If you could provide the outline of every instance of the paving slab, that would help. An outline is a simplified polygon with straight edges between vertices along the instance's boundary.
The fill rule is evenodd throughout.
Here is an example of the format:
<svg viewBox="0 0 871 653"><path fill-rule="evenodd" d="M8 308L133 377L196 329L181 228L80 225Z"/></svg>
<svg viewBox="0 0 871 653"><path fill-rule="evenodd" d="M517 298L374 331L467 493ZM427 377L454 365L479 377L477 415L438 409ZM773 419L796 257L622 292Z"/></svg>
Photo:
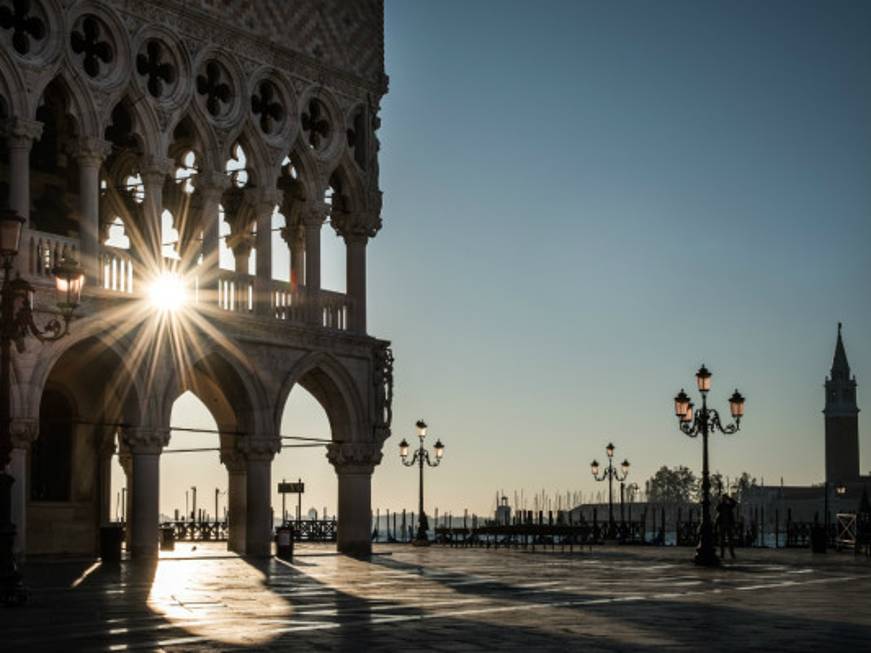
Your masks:
<svg viewBox="0 0 871 653"><path fill-rule="evenodd" d="M690 564L692 549L669 547L603 547L575 552L471 549L377 545L373 557L363 561L335 554L328 545L300 545L293 561L247 559L227 552L220 544L180 544L151 566L126 562L111 567L91 560L68 561L30 560L24 569L32 597L26 607L0 609L2 651L170 650L175 651L251 650L441 651L451 653L468 651L665 650L838 650L871 650L871 560L845 553L815 555L803 550L743 550L736 561L717 569L701 569Z"/></svg>

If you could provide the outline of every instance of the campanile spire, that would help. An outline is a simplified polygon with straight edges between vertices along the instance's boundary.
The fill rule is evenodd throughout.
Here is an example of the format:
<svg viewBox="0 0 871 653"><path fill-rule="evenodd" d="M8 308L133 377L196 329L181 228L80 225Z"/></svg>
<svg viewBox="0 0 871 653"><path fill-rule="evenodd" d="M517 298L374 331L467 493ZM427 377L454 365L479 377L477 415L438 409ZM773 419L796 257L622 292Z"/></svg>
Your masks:
<svg viewBox="0 0 871 653"><path fill-rule="evenodd" d="M859 477L858 416L858 408L856 395L857 383L855 377L851 377L850 370L842 335L843 324L839 322L836 345L830 375L825 382L825 433L826 477L829 482L835 483L854 480Z"/></svg>

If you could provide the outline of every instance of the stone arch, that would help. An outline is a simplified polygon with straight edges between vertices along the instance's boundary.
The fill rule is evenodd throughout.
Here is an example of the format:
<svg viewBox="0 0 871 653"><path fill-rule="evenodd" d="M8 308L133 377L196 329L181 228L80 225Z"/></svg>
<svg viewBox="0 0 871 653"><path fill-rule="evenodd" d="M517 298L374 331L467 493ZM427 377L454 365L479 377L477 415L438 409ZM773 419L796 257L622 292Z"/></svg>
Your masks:
<svg viewBox="0 0 871 653"><path fill-rule="evenodd" d="M274 408L273 418L276 430L278 430L286 402L291 391L296 384L300 384L320 403L327 415L334 440L347 442L360 439L361 434L366 432L366 412L356 384L348 370L335 356L326 352L314 352L297 361L286 376L280 388Z"/></svg>
<svg viewBox="0 0 871 653"><path fill-rule="evenodd" d="M147 157L160 157L164 155L161 139L161 132L154 109L148 103L134 101L129 94L124 94L115 102L111 103L100 117L100 133L108 139L108 131L113 123L113 116L121 106L132 118L132 132L136 137L140 151L140 156Z"/></svg>
<svg viewBox="0 0 871 653"><path fill-rule="evenodd" d="M19 66L15 65L10 54L4 49L0 48L0 94L6 103L6 114L3 119L14 117L28 117L35 112L35 106L32 111L27 108L27 93L25 89L25 83Z"/></svg>
<svg viewBox="0 0 871 653"><path fill-rule="evenodd" d="M234 140L233 145L238 144L242 146L247 156L247 167L249 174L249 186L264 188L273 188L280 172L280 161L274 162L275 157L266 144L262 135L250 120L246 120L237 136Z"/></svg>
<svg viewBox="0 0 871 653"><path fill-rule="evenodd" d="M222 347L216 345L210 348L204 348L196 358L186 361L184 371L174 364L169 380L159 401L158 423L165 426L169 425L172 406L177 398L186 391L190 390L205 404L221 429L252 436L273 437L275 433L261 416L266 412L261 400L265 395L250 365L239 356Z"/></svg>
<svg viewBox="0 0 871 653"><path fill-rule="evenodd" d="M182 150L190 150L195 153L201 171L217 171L223 169L224 161L220 161L218 154L220 147L214 132L208 122L192 109L180 115L178 120L171 127L168 153L171 158L175 158L176 154Z"/></svg>
<svg viewBox="0 0 871 653"><path fill-rule="evenodd" d="M362 190L354 163L346 154L339 163L333 169L324 186L324 192L328 188L332 187L335 193L333 197L332 206L334 212L349 213L359 209L362 205Z"/></svg>
<svg viewBox="0 0 871 653"><path fill-rule="evenodd" d="M318 163L309 149L302 143L298 141L296 145L290 151L289 156L294 162L298 172L298 179L301 184L304 191L306 201L316 200L319 196L319 191L321 184L319 177L320 172Z"/></svg>
<svg viewBox="0 0 871 653"><path fill-rule="evenodd" d="M65 364L72 370L79 370L87 366L89 361L105 352L115 364L114 378L123 379L124 385L115 382L115 390L123 390L124 399L123 404L124 411L135 417L137 421L141 419L141 399L143 395L142 387L135 370L128 365L130 358L128 352L132 346L128 340L112 334L110 325L99 319L85 319L76 323L76 329L63 339L53 343L43 345L30 377L30 389L20 407L22 417L36 417L39 413L39 403L42 391L52 373L65 356L83 355L78 359ZM87 387L88 383L81 383L81 387Z"/></svg>
<svg viewBox="0 0 871 653"><path fill-rule="evenodd" d="M63 72L45 80L44 84L35 95L34 105L29 117L38 121L38 111L43 106L47 92L62 93L64 101L63 112L73 120L76 136L96 136L100 134L98 124L93 120L95 109L90 94L76 80L70 81Z"/></svg>

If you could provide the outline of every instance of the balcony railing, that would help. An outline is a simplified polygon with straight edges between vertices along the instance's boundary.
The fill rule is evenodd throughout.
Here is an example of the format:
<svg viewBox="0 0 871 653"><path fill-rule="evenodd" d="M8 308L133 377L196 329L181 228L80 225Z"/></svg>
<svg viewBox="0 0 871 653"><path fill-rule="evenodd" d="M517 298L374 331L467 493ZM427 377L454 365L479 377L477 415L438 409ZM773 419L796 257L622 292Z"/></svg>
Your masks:
<svg viewBox="0 0 871 653"><path fill-rule="evenodd" d="M100 253L98 275L99 287L106 290L124 294L132 294L134 289L133 283L134 275L134 265L132 257L128 250L104 246Z"/></svg>
<svg viewBox="0 0 871 653"><path fill-rule="evenodd" d="M303 286L294 290L288 281L271 280L267 286L268 302L264 315L259 314L255 276L222 269L218 271L217 280L208 285L212 288L207 292L202 280L194 273L189 280L193 303L201 304L205 301L222 310L239 315L266 316L289 323L306 324L318 321L323 328L347 331L352 308L351 299L346 294L322 289L318 296L318 305L309 312L310 300ZM99 252L96 287L103 296L131 297L143 291L142 270L130 250L103 245ZM51 281L51 269L64 257L79 258L79 240L31 230L26 233L27 249L26 274L35 281ZM167 260L168 268L173 269L173 261Z"/></svg>
<svg viewBox="0 0 871 653"><path fill-rule="evenodd" d="M78 259L78 240L53 234L31 231L27 233L28 247L28 261L27 272L38 279L51 279L51 271L62 258L67 257Z"/></svg>
<svg viewBox="0 0 871 653"><path fill-rule="evenodd" d="M219 308L236 313L254 313L254 276L223 270L218 274L218 294L217 298Z"/></svg>

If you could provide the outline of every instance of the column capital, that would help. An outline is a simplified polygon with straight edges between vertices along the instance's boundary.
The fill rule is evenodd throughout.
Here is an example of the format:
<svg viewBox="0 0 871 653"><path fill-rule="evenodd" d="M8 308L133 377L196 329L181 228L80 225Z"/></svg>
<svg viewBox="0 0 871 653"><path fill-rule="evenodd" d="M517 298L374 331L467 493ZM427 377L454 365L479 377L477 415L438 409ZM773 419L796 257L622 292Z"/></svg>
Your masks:
<svg viewBox="0 0 871 653"><path fill-rule="evenodd" d="M230 187L231 181L225 172L207 170L202 170L192 177L192 183L196 192L208 197L215 195L219 197Z"/></svg>
<svg viewBox="0 0 871 653"><path fill-rule="evenodd" d="M98 166L111 154L112 144L102 139L96 138L80 138L75 144L74 155L80 163L89 163Z"/></svg>
<svg viewBox="0 0 871 653"><path fill-rule="evenodd" d="M163 448L168 444L170 437L170 432L168 428L126 427L122 429L121 436L124 443L130 450L134 454L159 454Z"/></svg>
<svg viewBox="0 0 871 653"><path fill-rule="evenodd" d="M370 474L374 471L374 467L380 463L383 456L380 445L370 442L346 442L342 443L327 443L327 459L336 469L337 473L347 473Z"/></svg>
<svg viewBox="0 0 871 653"><path fill-rule="evenodd" d="M296 244L301 242L304 237L304 227L300 224L295 224L293 225L287 225L280 229L280 235L287 245L292 247Z"/></svg>
<svg viewBox="0 0 871 653"><path fill-rule="evenodd" d="M348 243L366 243L368 239L374 237L381 228L381 219L379 213L369 212L359 212L349 213L340 212L332 214L332 224L337 233Z"/></svg>
<svg viewBox="0 0 871 653"><path fill-rule="evenodd" d="M327 216L330 212L330 207L326 204L322 202L317 202L305 208L302 212L302 221L307 226L319 226L323 224Z"/></svg>
<svg viewBox="0 0 871 653"><path fill-rule="evenodd" d="M244 437L239 439L237 447L247 461L267 461L272 460L275 455L280 449L280 441L276 438L264 438Z"/></svg>
<svg viewBox="0 0 871 653"><path fill-rule="evenodd" d="M238 449L226 447L222 447L220 451L220 462L225 465L228 471L232 473L244 472L246 460L244 454L240 451Z"/></svg>
<svg viewBox="0 0 871 653"><path fill-rule="evenodd" d="M274 211L276 206L282 204L282 193L276 188L269 189L263 188L253 198L257 215L259 217L265 214L271 216Z"/></svg>
<svg viewBox="0 0 871 653"><path fill-rule="evenodd" d="M141 159L139 169L144 184L158 184L162 187L164 183L164 179L167 175L171 174L175 166L175 162L168 158L156 156L146 156Z"/></svg>
<svg viewBox="0 0 871 653"><path fill-rule="evenodd" d="M13 448L28 449L38 436L39 426L38 420L31 418L12 418L10 421L10 435Z"/></svg>
<svg viewBox="0 0 871 653"><path fill-rule="evenodd" d="M29 147L34 140L38 140L41 136L43 131L43 123L38 121L19 118L14 118L7 123L5 131L11 145L21 147Z"/></svg>

